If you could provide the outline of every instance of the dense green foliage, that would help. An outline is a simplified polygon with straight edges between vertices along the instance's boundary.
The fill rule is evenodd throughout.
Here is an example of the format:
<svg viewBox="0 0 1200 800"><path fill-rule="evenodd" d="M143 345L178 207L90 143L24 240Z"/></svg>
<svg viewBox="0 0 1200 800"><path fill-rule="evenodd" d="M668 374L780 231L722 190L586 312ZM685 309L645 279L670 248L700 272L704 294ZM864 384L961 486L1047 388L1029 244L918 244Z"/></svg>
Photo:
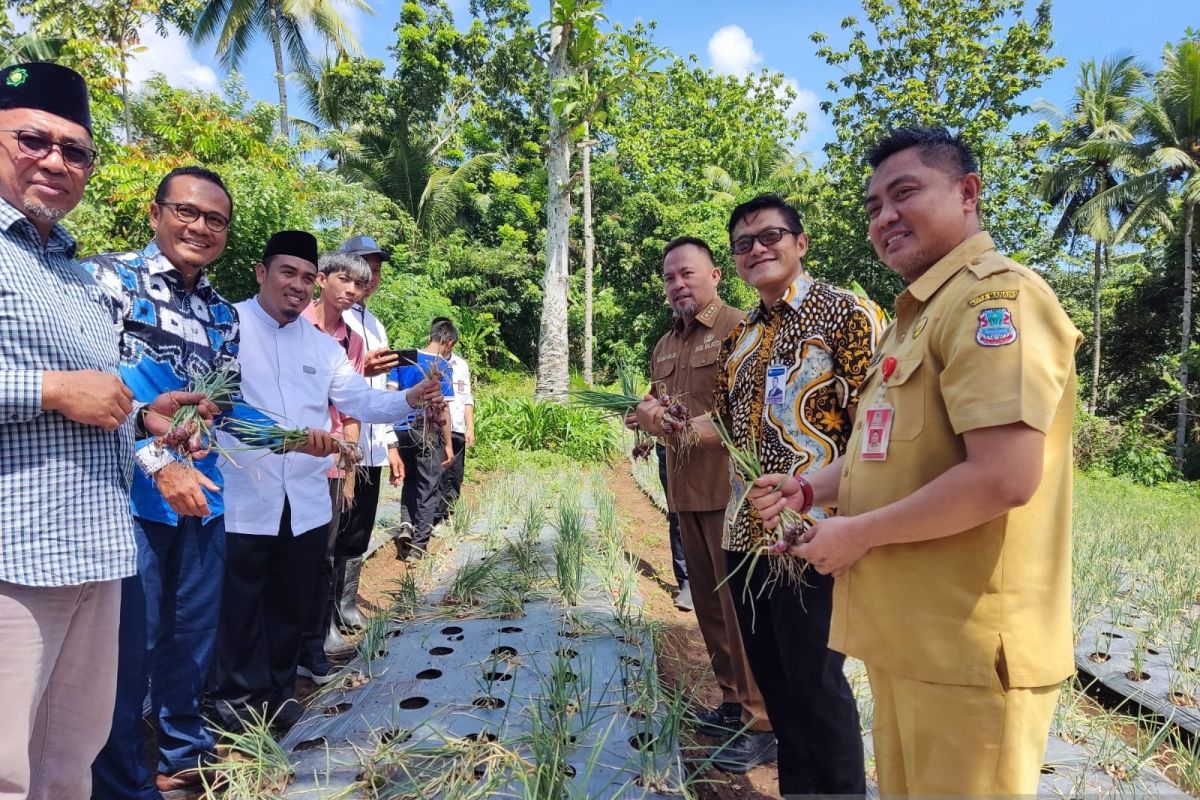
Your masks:
<svg viewBox="0 0 1200 800"><path fill-rule="evenodd" d="M655 25L597 19L601 35L582 43L571 80L555 86L556 106L578 148L584 121L591 125L593 223L595 236L594 351L600 381L621 357L640 364L671 319L662 297L660 248L678 235L699 235L715 246L726 300L747 308L756 298L735 275L724 229L732 204L769 189L800 204L812 241L808 266L821 278L846 285L855 279L886 307L901 286L870 252L861 200L865 150L889 124L937 121L961 132L979 152L984 182L984 221L1005 251L1045 274L1086 338L1077 356L1087 415L1080 429L1104 452L1081 460L1145 479L1200 474L1195 418L1184 433L1185 463L1169 464L1177 400L1198 385L1200 353L1185 344L1184 290L1199 237L1186 223L1200 195L1195 165L1200 158L1200 48L1195 31L1177 32L1163 59L1145 52L1101 75L1103 52L1089 68L1054 57L1050 0L862 0L862 10L835 31L811 36L816 54L843 72L823 106L836 132L821 161L796 151L806 120L791 110L795 94L780 75L766 71L737 79L701 68L695 55L664 53L655 40ZM551 113L547 28L538 28L528 0L471 0L472 25L456 28L447 0L404 0L394 21L393 70L377 57L352 57L343 49L303 69L292 97L294 137L279 137L276 105L250 101L234 72L219 94L177 89L155 79L123 98L123 66L140 45L121 32L150 23L190 31L198 16L228 7L193 0L96 1L94 13L71 15L63 0L6 0L34 23L25 36L0 23L0 52L6 60L40 53L81 69L93 89L101 160L82 207L68 219L84 253L141 246L149 236L145 212L159 176L174 166L198 161L221 172L236 200L228 252L211 270L218 287L235 300L254 293L252 267L269 232L306 226L330 249L350 234L369 233L393 253L373 306L399 345L423 340L430 317L447 313L463 327L462 349L483 379L538 364L547 228L547 150ZM572 177L568 325L572 368L581 364L584 298L580 184ZM1050 74L1065 67L1080 73L1074 96L1050 99L1063 111L1032 121L1027 103ZM537 414L543 430L576 431L577 421L514 399L489 399L485 408L503 418ZM553 0L555 14L604 12L602 6ZM590 451L591 433L568 445Z"/></svg>

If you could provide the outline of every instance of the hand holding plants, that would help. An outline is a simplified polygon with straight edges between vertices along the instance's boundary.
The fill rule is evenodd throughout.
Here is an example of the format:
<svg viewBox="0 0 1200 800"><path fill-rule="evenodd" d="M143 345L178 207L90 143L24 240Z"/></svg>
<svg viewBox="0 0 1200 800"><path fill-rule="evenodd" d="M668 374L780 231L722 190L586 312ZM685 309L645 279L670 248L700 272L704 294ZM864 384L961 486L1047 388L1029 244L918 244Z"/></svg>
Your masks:
<svg viewBox="0 0 1200 800"><path fill-rule="evenodd" d="M765 529L772 530L780 523L780 517L785 507L800 513L804 501L799 482L795 478L779 474L765 474L755 480L748 494L749 501L758 511Z"/></svg>
<svg viewBox="0 0 1200 800"><path fill-rule="evenodd" d="M304 443L290 448L291 452L301 453L318 457L322 457L341 453L341 444L329 432L316 429L307 429L306 434L306 439Z"/></svg>
<svg viewBox="0 0 1200 800"><path fill-rule="evenodd" d="M857 517L829 517L815 522L796 544L789 547L789 553L806 560L821 574L841 577L869 550L869 546L864 544L861 528Z"/></svg>

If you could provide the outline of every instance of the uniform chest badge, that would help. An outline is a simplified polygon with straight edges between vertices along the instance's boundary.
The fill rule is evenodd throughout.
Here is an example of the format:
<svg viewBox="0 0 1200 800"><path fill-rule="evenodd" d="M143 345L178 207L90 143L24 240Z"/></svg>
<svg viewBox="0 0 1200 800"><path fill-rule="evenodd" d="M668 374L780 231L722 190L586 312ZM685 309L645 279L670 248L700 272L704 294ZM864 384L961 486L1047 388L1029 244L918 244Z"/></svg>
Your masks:
<svg viewBox="0 0 1200 800"><path fill-rule="evenodd" d="M981 346L996 347L1010 344L1017 339L1018 333L1013 322L1011 311L1006 308L988 308L980 312L976 340Z"/></svg>
<svg viewBox="0 0 1200 800"><path fill-rule="evenodd" d="M928 322L928 317L922 317L916 324L913 329L910 337L915 340L919 337L924 330Z"/></svg>

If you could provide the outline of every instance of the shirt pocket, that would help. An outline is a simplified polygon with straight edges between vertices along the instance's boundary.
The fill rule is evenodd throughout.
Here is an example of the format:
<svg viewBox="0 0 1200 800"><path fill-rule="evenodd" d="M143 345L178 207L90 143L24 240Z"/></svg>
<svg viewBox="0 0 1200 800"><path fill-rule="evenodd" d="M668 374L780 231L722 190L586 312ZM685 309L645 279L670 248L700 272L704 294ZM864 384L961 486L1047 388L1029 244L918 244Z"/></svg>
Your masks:
<svg viewBox="0 0 1200 800"><path fill-rule="evenodd" d="M886 399L894 407L894 413L890 438L899 441L910 441L917 438L924 428L925 406L926 400L925 383L929 378L929 369L923 352L914 355L898 358L895 370L887 381ZM867 405L872 401L868 398L863 398Z"/></svg>
<svg viewBox="0 0 1200 800"><path fill-rule="evenodd" d="M721 349L718 342L718 346L699 348L692 352L689 362L689 366L694 369L710 367L717 362Z"/></svg>
<svg viewBox="0 0 1200 800"><path fill-rule="evenodd" d="M655 383L666 380L675 372L677 357L659 360L654 361L651 366L651 380Z"/></svg>

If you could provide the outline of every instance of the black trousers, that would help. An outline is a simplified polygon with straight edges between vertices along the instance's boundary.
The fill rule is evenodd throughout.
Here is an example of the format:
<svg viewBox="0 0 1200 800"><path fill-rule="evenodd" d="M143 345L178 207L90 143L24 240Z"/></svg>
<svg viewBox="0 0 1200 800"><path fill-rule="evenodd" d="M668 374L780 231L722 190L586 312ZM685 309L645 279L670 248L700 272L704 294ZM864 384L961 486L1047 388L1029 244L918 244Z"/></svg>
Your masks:
<svg viewBox="0 0 1200 800"><path fill-rule="evenodd" d="M799 589L782 580L763 591L769 576L768 556L761 557L752 573L740 566L745 554L726 552L731 590L749 666L760 689L778 741L779 790L782 795L861 795L865 793L864 755L857 707L843 670L844 656L827 648L832 601L833 578L808 569L805 579L808 585Z"/></svg>
<svg viewBox="0 0 1200 800"><path fill-rule="evenodd" d="M669 538L672 557L672 568L677 585L681 587L688 579L688 571L684 551L678 514L674 512L668 512ZM659 478L665 493L667 490L668 476L666 447L661 443L656 443L656 453L658 461Z"/></svg>
<svg viewBox="0 0 1200 800"><path fill-rule="evenodd" d="M335 555L339 558L356 558L364 555L369 545L372 532L375 524L381 487L382 467L369 467L364 471L360 470L355 485L354 502L350 509L342 513L340 527L336 542Z"/></svg>
<svg viewBox="0 0 1200 800"><path fill-rule="evenodd" d="M339 479L329 479L329 487L333 516L325 531L326 547L313 588L313 597L303 627L299 664L311 669L325 661L324 642L333 618L335 585L335 543L340 540L347 512L342 508L344 501L342 497L343 482Z"/></svg>
<svg viewBox="0 0 1200 800"><path fill-rule="evenodd" d="M421 433L411 430L396 431L405 474L401 498L402 508L402 518L413 526L413 544L424 549L429 541L439 502L438 492L444 454L444 446L440 434L428 436L429 441L422 441Z"/></svg>
<svg viewBox="0 0 1200 800"><path fill-rule="evenodd" d="M452 506L460 494L465 472L465 434L452 432L451 439L454 457L450 464L443 468L439 482L438 494L439 502L438 510L435 516L434 525L438 524L448 517Z"/></svg>
<svg viewBox="0 0 1200 800"><path fill-rule="evenodd" d="M226 726L239 727L248 707L273 713L293 695L303 627L313 601L315 587L327 545L326 525L296 535L292 535L290 506L285 501L278 536L226 533L226 560L216 650L209 681L209 700Z"/></svg>

